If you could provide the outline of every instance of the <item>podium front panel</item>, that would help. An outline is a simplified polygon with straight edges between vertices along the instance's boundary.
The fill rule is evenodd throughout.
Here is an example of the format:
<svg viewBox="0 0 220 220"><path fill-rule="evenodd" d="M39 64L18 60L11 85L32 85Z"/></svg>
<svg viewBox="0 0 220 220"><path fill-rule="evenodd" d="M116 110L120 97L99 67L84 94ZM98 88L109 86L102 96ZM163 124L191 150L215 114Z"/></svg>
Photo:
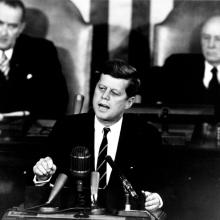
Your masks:
<svg viewBox="0 0 220 220"><path fill-rule="evenodd" d="M149 217L144 217L126 216L126 217L114 215L89 215L88 219L87 217L75 217L76 212L74 213L59 213L51 214L35 213L31 213L19 211L9 210L3 215L2 220L46 220L44 219L51 220L57 220L70 219L91 220L89 219L96 220L153 220Z"/></svg>

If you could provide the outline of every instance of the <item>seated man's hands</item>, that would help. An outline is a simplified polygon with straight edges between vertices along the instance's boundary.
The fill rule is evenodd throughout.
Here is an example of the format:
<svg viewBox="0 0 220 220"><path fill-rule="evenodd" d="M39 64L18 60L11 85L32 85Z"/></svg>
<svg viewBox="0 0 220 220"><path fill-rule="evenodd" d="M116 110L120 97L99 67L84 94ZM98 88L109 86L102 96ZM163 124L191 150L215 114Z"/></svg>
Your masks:
<svg viewBox="0 0 220 220"><path fill-rule="evenodd" d="M36 181L45 181L49 179L55 172L56 170L56 166L53 162L53 160L49 157L45 157L47 158L42 158L37 162L33 168L33 171L36 176Z"/></svg>

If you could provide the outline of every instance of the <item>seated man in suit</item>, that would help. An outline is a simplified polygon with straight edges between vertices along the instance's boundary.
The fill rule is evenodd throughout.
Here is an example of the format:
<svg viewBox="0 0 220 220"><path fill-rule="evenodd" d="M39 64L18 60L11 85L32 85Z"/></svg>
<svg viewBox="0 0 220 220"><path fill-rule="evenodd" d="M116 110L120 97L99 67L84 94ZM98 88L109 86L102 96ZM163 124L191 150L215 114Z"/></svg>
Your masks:
<svg viewBox="0 0 220 220"><path fill-rule="evenodd" d="M87 113L83 114L69 116L57 122L51 134L52 154L47 157L43 157L37 162L33 168L35 176L34 180L35 184L42 184L49 181L55 172L60 173L64 172L70 177L69 173L70 167L70 155L75 146L83 146L87 147L92 156L91 166L91 170L96 170L102 174L99 163L101 143L105 129L108 130L107 137L107 154L111 156L115 164L128 179L139 196L142 200L139 207L152 212L157 212L163 205L162 193L159 192L163 180L160 168L164 167L160 163L160 151L161 139L160 134L156 128L141 119L137 114L124 114L126 109L130 109L133 104L140 85L140 81L135 68L127 64L121 60L111 60L106 62L99 72L100 76L99 80L96 85L93 98L93 109ZM111 212L124 209L125 205L125 196L124 189L116 170L107 165L107 174L103 180L100 176L99 188L100 186L99 196L102 201L101 205Z"/></svg>
<svg viewBox="0 0 220 220"><path fill-rule="evenodd" d="M56 49L53 43L45 39L35 38L22 34L25 27L25 5L19 0L0 0L0 112L22 111L26 110L35 116L52 118L57 117L65 113L68 98L66 84L61 69L61 67Z"/></svg>
<svg viewBox="0 0 220 220"><path fill-rule="evenodd" d="M168 57L163 67L163 76L165 81L163 81L164 88L163 88L166 95L164 102L172 103L187 104L215 104L219 103L220 93L220 88L219 84L220 80L220 15L216 15L211 17L203 24L200 35L201 40L201 44L202 54L175 54Z"/></svg>

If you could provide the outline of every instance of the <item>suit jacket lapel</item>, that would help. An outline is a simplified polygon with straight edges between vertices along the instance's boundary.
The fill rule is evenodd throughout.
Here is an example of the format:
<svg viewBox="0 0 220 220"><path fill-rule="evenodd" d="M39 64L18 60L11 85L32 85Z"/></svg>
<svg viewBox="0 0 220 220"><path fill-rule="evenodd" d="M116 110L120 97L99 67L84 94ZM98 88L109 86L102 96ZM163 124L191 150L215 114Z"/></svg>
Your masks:
<svg viewBox="0 0 220 220"><path fill-rule="evenodd" d="M198 72L201 73L199 77L200 77L200 83L201 81L203 86L203 79L205 72L205 62L204 57L202 57L201 62L198 63L201 65L198 66L199 70Z"/></svg>
<svg viewBox="0 0 220 220"><path fill-rule="evenodd" d="M128 134L128 130L129 126L128 125L128 121L125 119L127 118L125 114L122 123L121 130L119 138L117 151L115 157L115 165L116 163L119 168L119 169L123 169L122 168L125 164L123 160L124 157L126 152L126 142L129 135ZM110 177L110 181L113 178L114 172L112 172Z"/></svg>
<svg viewBox="0 0 220 220"><path fill-rule="evenodd" d="M86 132L87 134L85 138L86 138L87 145L89 149L91 156L91 170L93 171L95 170L95 166L94 151L94 137L95 133L94 126L94 115L93 113L89 113L88 123L87 125ZM86 126L86 123L85 124Z"/></svg>
<svg viewBox="0 0 220 220"><path fill-rule="evenodd" d="M115 162L119 164L120 164L120 161L123 156L124 152L125 154L124 147L124 140L126 137L125 138L126 130L125 132L126 128L126 121L124 119L123 117L123 119L121 129L120 135L119 137L118 146L121 146L117 148L117 150L115 158Z"/></svg>

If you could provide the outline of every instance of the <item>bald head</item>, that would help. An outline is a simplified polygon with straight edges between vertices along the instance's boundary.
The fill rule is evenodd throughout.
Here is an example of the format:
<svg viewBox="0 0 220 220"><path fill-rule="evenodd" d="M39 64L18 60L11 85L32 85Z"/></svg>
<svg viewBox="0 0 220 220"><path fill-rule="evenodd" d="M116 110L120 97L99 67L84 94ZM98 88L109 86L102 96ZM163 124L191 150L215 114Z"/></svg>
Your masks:
<svg viewBox="0 0 220 220"><path fill-rule="evenodd" d="M201 31L201 45L203 54L205 58L211 65L216 65L214 66L220 65L220 15L218 16L214 16L208 19L204 24Z"/></svg>

